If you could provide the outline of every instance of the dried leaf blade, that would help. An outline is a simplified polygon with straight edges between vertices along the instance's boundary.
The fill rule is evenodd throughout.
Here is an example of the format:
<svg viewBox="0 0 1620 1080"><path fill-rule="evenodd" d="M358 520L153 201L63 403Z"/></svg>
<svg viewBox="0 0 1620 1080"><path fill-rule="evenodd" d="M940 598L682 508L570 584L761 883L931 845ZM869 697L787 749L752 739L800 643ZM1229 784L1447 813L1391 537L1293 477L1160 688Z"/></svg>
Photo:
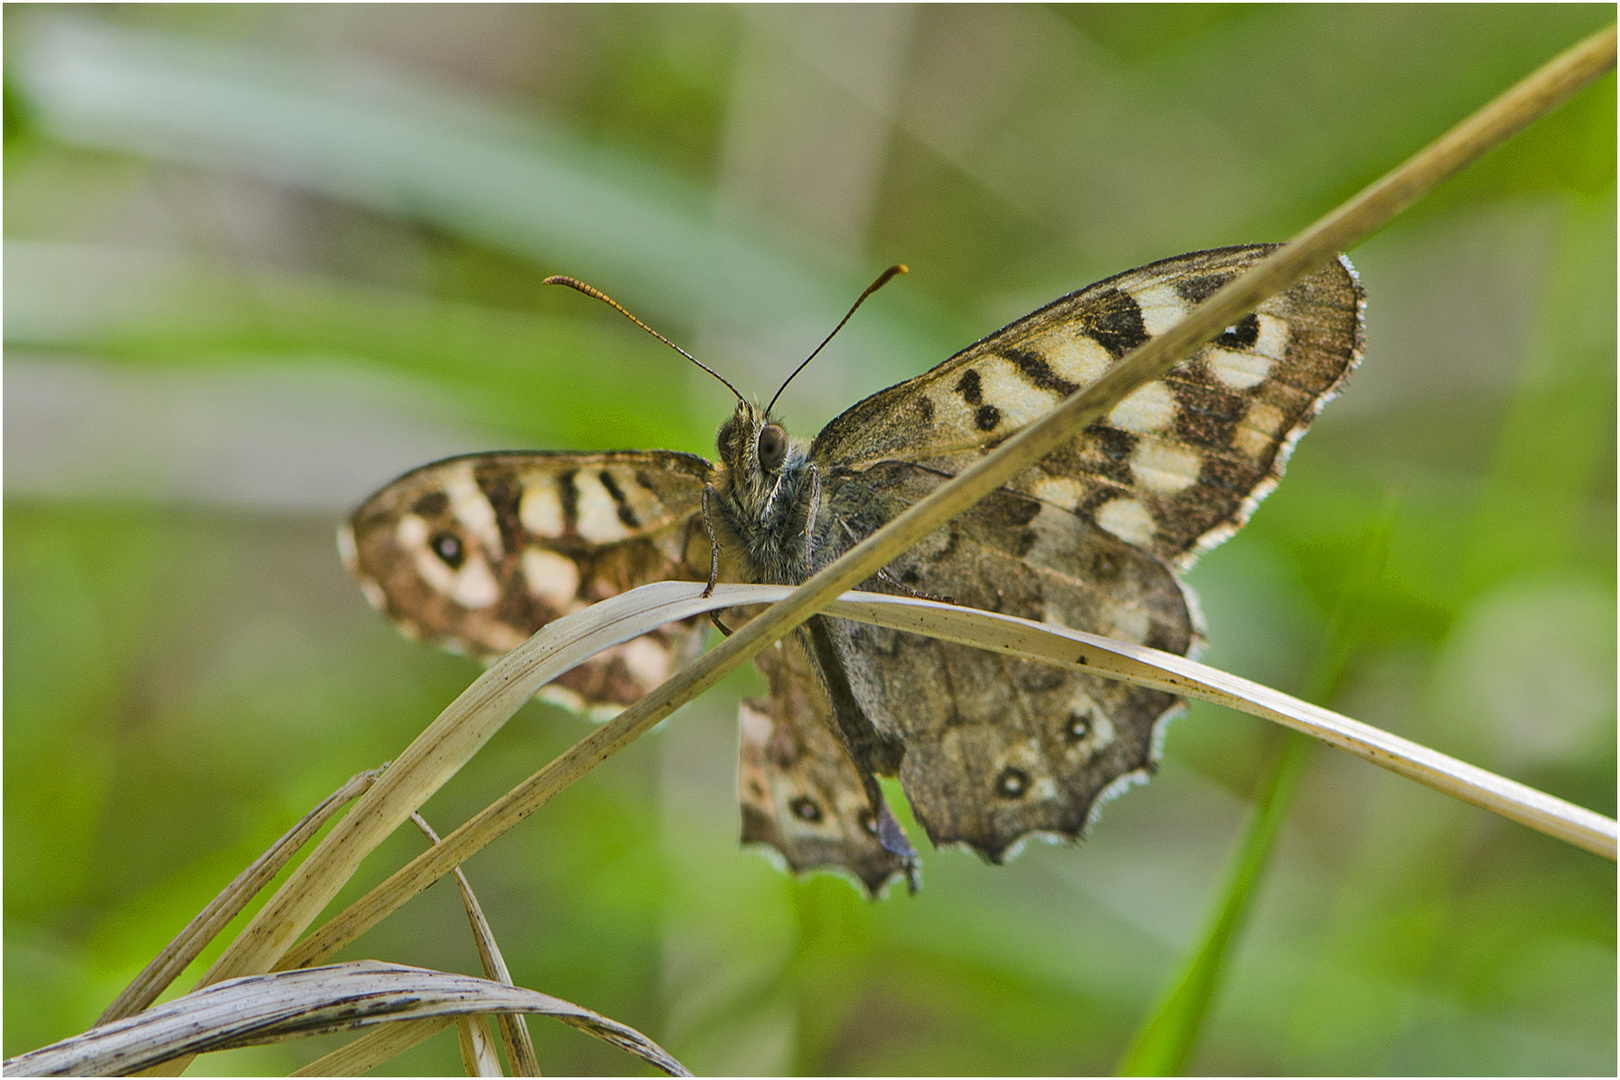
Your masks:
<svg viewBox="0 0 1620 1080"><path fill-rule="evenodd" d="M133 1072L187 1055L355 1029L383 1022L513 1011L550 1016L631 1053L671 1076L691 1074L661 1047L632 1028L551 995L464 975L372 961L357 962L242 978L215 984L147 1011L5 1061L5 1075L111 1075Z"/></svg>

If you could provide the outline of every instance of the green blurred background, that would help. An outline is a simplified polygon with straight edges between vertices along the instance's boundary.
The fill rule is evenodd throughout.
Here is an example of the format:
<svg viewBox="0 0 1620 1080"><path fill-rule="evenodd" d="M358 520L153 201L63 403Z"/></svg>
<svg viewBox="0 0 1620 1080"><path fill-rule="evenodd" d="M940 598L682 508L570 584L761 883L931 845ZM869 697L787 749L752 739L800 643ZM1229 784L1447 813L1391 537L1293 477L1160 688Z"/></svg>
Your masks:
<svg viewBox="0 0 1620 1080"><path fill-rule="evenodd" d="M539 279L565 272L599 285L751 393L766 397L882 266L909 263L783 398L798 434L1054 297L1111 273L1185 250L1286 237L1567 45L1613 19L1613 7L693 7L9 6L5 11L5 1054L74 1034L250 858L348 775L391 758L477 673L472 664L407 642L374 616L337 563L333 525L366 494L413 464L472 449L669 447L707 453L730 396L606 309ZM1611 75L1352 252L1369 294L1367 358L1250 527L1192 571L1209 619L1209 662L1296 693L1331 684L1324 704L1612 816L1615 812L1615 81ZM732 679L467 864L517 981L637 1025L700 1073L1084 1073L1109 1071L1200 932L1278 735L1262 722L1199 705L1171 728L1160 777L1109 805L1083 846L1035 846L1005 868L926 849L923 893L868 905L838 879L791 880L735 845L735 699L763 685L752 673ZM1615 866L1319 746L1190 1069L1226 1073L1614 1073L1616 1068ZM586 721L533 703L424 812L443 832L584 734ZM477 972L456 894L441 883L344 953ZM559 1024L530 1022L550 1073L635 1072L636 1062ZM215 1055L207 1071L286 1071L335 1044L332 1039ZM460 1071L448 1032L391 1063L403 1073ZM1385 569L1345 596L1380 520L1391 523ZM350 897L421 847L400 835L366 865ZM1356 613L1337 647L1324 646L1332 611Z"/></svg>

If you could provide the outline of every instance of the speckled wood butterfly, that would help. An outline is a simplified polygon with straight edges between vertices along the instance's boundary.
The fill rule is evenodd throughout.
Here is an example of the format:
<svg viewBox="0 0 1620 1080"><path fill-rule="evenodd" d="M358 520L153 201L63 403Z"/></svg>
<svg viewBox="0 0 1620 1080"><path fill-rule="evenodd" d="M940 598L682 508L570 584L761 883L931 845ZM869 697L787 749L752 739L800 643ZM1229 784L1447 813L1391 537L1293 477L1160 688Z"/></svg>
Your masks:
<svg viewBox="0 0 1620 1080"><path fill-rule="evenodd" d="M790 439L771 413L741 399L718 435L719 465L683 452L495 452L448 459L410 472L368 499L339 534L344 559L372 603L410 634L487 661L519 644L547 621L643 583L664 579L719 580L796 584L1102 372L1273 249L1262 244L1188 254L1129 271L1052 302L921 375L858 402L808 442ZM1153 771L1162 724L1180 703L1170 694L898 632L820 617L756 658L770 693L741 707L742 840L772 847L794 870L840 869L877 894L897 875L916 882L916 854L874 778L897 775L915 816L935 844L960 843L999 863L1031 835L1078 838L1103 800ZM1146 384L1043 461L937 531L860 587L873 591L918 594L1082 629L1184 655L1200 642L1195 603L1176 573L1239 528L1277 481L1292 446L1361 356L1363 292L1343 259L1262 304L1160 380ZM707 627L694 620L627 642L572 671L542 695L576 708L618 708L634 700L700 650Z"/></svg>

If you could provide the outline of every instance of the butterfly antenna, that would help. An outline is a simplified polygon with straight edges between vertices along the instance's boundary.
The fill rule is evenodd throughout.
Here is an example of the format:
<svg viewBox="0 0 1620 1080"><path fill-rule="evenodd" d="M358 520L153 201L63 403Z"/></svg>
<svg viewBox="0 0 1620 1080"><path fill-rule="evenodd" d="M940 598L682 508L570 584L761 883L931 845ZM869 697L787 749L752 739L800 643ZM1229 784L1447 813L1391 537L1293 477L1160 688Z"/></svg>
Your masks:
<svg viewBox="0 0 1620 1080"><path fill-rule="evenodd" d="M908 267L903 264L896 264L884 271L859 297L849 311L834 329L798 367L789 376L774 395L766 409L767 416L775 403L787 386L819 353L842 328L866 299L895 276L909 272Z"/></svg>
<svg viewBox="0 0 1620 1080"><path fill-rule="evenodd" d="M562 275L553 275L544 279L543 285L563 285L608 304L642 329L685 357L695 365L717 379L741 401L743 397L732 384L717 372L644 323L616 301L599 290L574 278Z"/></svg>

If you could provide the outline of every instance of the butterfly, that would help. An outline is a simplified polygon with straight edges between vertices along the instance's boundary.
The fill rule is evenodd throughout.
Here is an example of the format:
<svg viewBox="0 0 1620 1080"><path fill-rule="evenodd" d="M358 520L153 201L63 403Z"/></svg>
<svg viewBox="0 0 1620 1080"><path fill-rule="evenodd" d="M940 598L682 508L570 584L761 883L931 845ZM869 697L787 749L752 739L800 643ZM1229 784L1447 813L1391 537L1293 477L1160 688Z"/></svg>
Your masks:
<svg viewBox="0 0 1620 1080"><path fill-rule="evenodd" d="M369 601L410 635L489 662L553 619L644 583L669 579L797 584L1082 387L1275 248L1256 244L1185 254L1128 271L1056 300L921 374L853 405L808 442L790 437L775 415L741 397L717 434L718 463L677 451L481 453L449 459L410 471L369 498L339 532L340 551ZM775 852L793 871L842 871L875 896L900 877L917 886L918 856L876 779L896 775L914 816L935 845L962 844L997 864L1032 837L1079 839L1105 800L1153 772L1165 722L1182 704L1172 694L891 630L819 616L755 658L769 694L741 704L739 788L743 841ZM1278 480L1293 445L1361 358L1365 293L1344 258L1261 304L1161 379L1145 384L1049 456L888 564L861 589L930 598L1065 625L1185 656L1203 641L1195 600L1178 573L1241 526ZM615 710L637 699L702 649L708 627L691 619L605 651L548 687L541 696L579 710Z"/></svg>

